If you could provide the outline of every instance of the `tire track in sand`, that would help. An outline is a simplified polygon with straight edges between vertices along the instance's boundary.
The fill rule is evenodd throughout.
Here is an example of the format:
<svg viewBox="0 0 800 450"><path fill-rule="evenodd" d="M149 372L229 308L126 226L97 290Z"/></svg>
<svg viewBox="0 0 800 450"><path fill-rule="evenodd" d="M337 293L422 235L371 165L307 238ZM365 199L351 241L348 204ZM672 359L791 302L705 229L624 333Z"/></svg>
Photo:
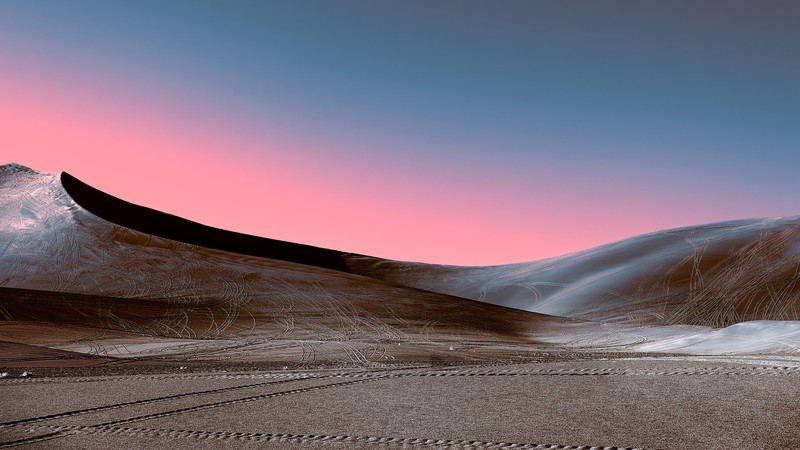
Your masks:
<svg viewBox="0 0 800 450"><path fill-rule="evenodd" d="M187 438L199 440L230 441L239 441L245 443L257 443L274 442L303 444L320 443L369 444L383 446L408 448L409 446L472 450L509 449L542 450L548 449L575 450L647 450L640 447L595 446L591 445L569 445L461 440L346 435L230 432L220 431L201 431L122 427L105 425L91 426L40 426L31 427L31 432L47 430L53 433L40 436L0 444L0 449L54 438L56 433L64 436L80 434L89 435L105 435L139 437L158 437L176 439Z"/></svg>
<svg viewBox="0 0 800 450"><path fill-rule="evenodd" d="M41 416L2 423L0 423L0 430L5 427L16 426L49 420L58 419L110 410L119 409L127 407L144 405L194 396L214 394L222 393L245 389L286 383L299 380L320 379L330 378L332 376L324 376L322 377L307 377L279 380L236 386L199 391L195 391L139 400L117 403L109 405L86 408Z"/></svg>

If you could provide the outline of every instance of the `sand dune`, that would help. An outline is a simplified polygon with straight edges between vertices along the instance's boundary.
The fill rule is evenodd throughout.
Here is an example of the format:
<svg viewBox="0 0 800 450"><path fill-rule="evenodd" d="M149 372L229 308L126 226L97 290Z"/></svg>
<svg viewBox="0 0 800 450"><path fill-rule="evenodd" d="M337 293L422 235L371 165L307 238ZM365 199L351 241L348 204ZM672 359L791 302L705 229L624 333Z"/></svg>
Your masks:
<svg viewBox="0 0 800 450"><path fill-rule="evenodd" d="M603 323L604 327L581 326L579 331L545 337L548 342L575 347L611 347L615 345L643 351L671 351L700 354L776 352L800 353L800 335L796 332L800 322L800 217L744 220L670 230L640 236L574 254L534 262L484 267L463 267L392 261L361 255L350 255L347 262L353 272L392 282L518 309Z"/></svg>
<svg viewBox="0 0 800 450"><path fill-rule="evenodd" d="M179 347L197 357L313 361L387 362L400 358L450 358L449 348L469 342L524 343L548 324L559 325L562 319L514 310L406 287L328 268L214 249L148 234L107 221L85 210L65 191L58 176L44 174L19 166L6 166L0 169L0 213L5 219L0 226L0 275L0 305L7 321L50 324L59 327L89 326L102 331L94 341L67 339L59 348L120 355L119 336L108 331L162 340L157 346L162 355ZM228 232L203 230L219 249L228 247ZM330 251L305 247L305 258L329 262ZM250 242L262 243L259 251L269 253L277 242L249 236ZM402 344L417 345L420 355L412 355ZM206 340L198 346L174 339ZM127 356L153 355L146 352L128 351ZM279 258L287 246L278 242L277 251ZM13 340L1 330L0 339ZM190 222L174 218L171 223ZM138 348L131 341L126 348Z"/></svg>
<svg viewBox="0 0 800 450"><path fill-rule="evenodd" d="M103 331L92 339L85 337L46 344L53 348L116 356L192 355L199 358L375 363L418 358L482 358L488 344L501 353L544 346L578 349L703 353L796 352L800 347L800 337L794 331L800 317L800 218L748 220L671 230L638 237L558 258L506 266L462 267L399 262L239 234L209 227L119 200L64 174L58 177L13 164L0 167L0 243L0 307L7 322L57 326L67 337L78 325ZM13 336L0 330L0 339L14 341ZM147 339L133 343L131 335Z"/></svg>
<svg viewBox="0 0 800 450"><path fill-rule="evenodd" d="M524 310L612 323L640 325L692 325L722 327L752 320L800 320L800 217L746 220L670 230L637 237L566 256L528 263L483 267L460 267L398 262L356 255L350 256L347 261L354 272L402 284Z"/></svg>

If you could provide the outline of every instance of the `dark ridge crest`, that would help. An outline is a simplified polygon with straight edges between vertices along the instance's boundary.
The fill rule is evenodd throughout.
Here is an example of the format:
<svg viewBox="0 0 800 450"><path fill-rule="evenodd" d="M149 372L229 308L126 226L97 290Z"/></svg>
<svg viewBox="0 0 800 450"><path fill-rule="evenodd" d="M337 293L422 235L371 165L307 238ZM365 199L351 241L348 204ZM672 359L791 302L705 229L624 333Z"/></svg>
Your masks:
<svg viewBox="0 0 800 450"><path fill-rule="evenodd" d="M61 173L61 182L64 188L76 203L93 214L112 223L145 233L177 241L235 253L296 263L350 273L343 258L344 252L239 233L203 225L186 219L128 202L103 192L79 180L66 172Z"/></svg>

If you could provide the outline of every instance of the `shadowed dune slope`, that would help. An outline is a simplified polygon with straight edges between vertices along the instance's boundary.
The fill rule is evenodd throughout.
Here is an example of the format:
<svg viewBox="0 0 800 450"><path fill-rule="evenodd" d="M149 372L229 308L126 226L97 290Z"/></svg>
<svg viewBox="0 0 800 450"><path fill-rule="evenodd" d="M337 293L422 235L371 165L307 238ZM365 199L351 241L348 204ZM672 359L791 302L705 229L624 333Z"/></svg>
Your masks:
<svg viewBox="0 0 800 450"><path fill-rule="evenodd" d="M182 218L128 202L117 198L92 187L65 172L61 176L61 182L65 190L76 203L95 215L113 223L148 234L174 240L230 252L321 267L345 272L349 271L342 258L343 252L311 246L233 232L204 225Z"/></svg>
<svg viewBox="0 0 800 450"><path fill-rule="evenodd" d="M685 324L721 327L752 320L800 320L800 217L745 220L670 230L636 237L574 254L533 262L489 267L462 267L400 262L356 255L347 258L352 272L406 285L525 310L592 320L640 325L668 325Z"/></svg>

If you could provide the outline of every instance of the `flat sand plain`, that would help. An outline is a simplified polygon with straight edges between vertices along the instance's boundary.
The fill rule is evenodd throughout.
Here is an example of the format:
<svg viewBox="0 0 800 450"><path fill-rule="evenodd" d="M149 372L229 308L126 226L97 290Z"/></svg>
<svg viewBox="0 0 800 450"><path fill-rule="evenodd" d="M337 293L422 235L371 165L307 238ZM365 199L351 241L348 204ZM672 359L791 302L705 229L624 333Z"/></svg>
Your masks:
<svg viewBox="0 0 800 450"><path fill-rule="evenodd" d="M779 358L624 357L612 354L580 355L554 353L529 362L498 361L467 365L400 365L382 368L322 368L234 371L234 366L165 368L159 374L128 367L130 374L116 375L89 374L76 376L19 378L18 374L0 380L0 394L5 401L0 418L0 447L65 449L112 448L160 449L165 448L467 448L800 448L800 409L800 358L783 356Z"/></svg>

